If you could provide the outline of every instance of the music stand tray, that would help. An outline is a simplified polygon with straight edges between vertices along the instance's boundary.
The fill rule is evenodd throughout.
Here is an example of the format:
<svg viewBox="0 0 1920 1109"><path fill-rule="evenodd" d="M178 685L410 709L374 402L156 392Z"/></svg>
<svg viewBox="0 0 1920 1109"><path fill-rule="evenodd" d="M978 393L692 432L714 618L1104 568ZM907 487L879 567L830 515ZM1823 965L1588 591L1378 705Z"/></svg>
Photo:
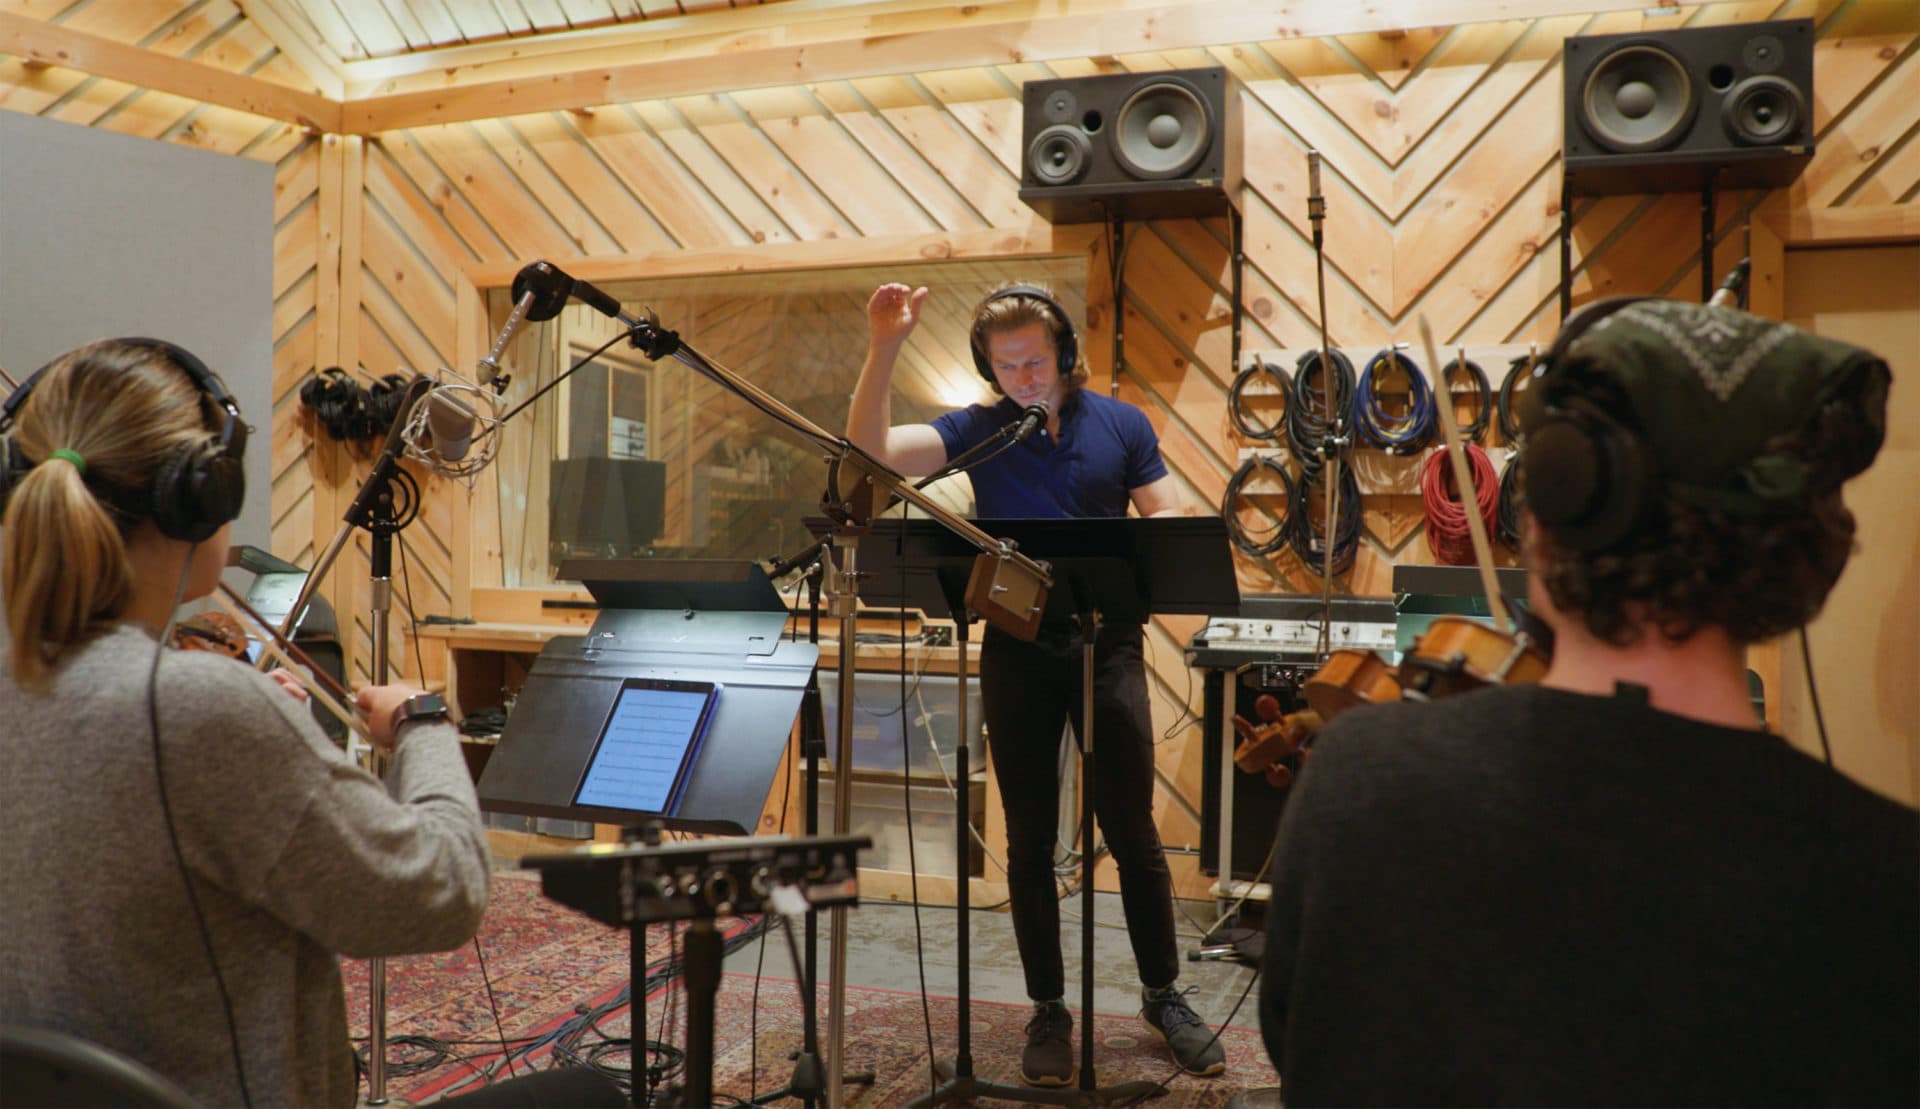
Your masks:
<svg viewBox="0 0 1920 1109"><path fill-rule="evenodd" d="M623 825L657 821L668 829L741 835L756 827L781 762L807 681L818 660L816 646L781 639L789 610L757 565L741 562L654 560L579 560L562 563L562 575L583 580L603 609L585 636L556 637L540 651L477 787L483 810ZM667 816L573 803L593 748L623 683L630 678L717 682L723 687L674 815Z"/></svg>

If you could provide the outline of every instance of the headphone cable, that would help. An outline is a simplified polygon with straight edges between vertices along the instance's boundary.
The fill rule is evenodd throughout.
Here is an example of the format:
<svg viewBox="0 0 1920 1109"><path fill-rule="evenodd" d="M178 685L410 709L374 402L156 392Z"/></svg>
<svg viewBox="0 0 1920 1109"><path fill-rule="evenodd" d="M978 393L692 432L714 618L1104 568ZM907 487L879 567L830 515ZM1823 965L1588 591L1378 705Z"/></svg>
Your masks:
<svg viewBox="0 0 1920 1109"><path fill-rule="evenodd" d="M157 706L157 676L160 663L177 618L177 611L182 603L197 544L191 544L182 567L167 620L157 641L149 670L146 701L158 795L169 840L207 957L211 966L228 1030L234 1065L243 1105L252 1105L231 997L216 955L209 928L189 871L180 842L167 791Z"/></svg>

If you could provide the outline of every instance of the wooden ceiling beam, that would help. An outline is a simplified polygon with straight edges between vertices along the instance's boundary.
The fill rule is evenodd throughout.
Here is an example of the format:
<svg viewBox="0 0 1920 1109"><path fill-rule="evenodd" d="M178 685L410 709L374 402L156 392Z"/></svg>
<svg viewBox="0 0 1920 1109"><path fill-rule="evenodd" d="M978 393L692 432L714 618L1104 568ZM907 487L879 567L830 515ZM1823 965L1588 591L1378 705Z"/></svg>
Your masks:
<svg viewBox="0 0 1920 1109"><path fill-rule="evenodd" d="M301 30L303 21L287 0L235 0L241 11L288 59L314 86L314 91L333 100L343 100L346 95L346 78L341 64L324 41L318 41Z"/></svg>
<svg viewBox="0 0 1920 1109"><path fill-rule="evenodd" d="M1202 48L1272 40L1406 29L1408 19L1435 26L1648 8L1647 0L1430 0L1417 6L1359 5L1347 0L1297 0L1277 7L1237 0L1199 0L1195 2L1093 14L1009 19L1009 8L955 9L951 27L794 45L780 44L582 69L561 63L545 73L460 86L354 99L344 105L343 126L348 132L367 134L426 125L743 89L959 68ZM1692 7L1708 0L1660 0L1660 8Z"/></svg>
<svg viewBox="0 0 1920 1109"><path fill-rule="evenodd" d="M0 54L12 54L27 62L74 69L96 76L325 132L342 130L342 104L336 100L119 42L15 14L0 11Z"/></svg>

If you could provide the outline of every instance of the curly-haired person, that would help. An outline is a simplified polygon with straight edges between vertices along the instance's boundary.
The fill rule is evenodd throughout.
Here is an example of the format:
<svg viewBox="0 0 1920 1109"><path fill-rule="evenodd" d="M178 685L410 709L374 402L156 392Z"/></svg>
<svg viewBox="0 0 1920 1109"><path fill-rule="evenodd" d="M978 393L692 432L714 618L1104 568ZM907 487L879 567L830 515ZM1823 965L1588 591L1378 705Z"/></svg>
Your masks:
<svg viewBox="0 0 1920 1109"><path fill-rule="evenodd" d="M1840 485L1869 466L1884 437L1889 368L1874 354L1738 311L1647 298L1602 302L1573 317L1523 398L1530 608L1553 632L1552 666L1538 687L1494 687L1429 704L1402 703L1352 710L1323 730L1284 811L1275 857L1260 1017L1289 1104L1920 1104L1920 814L1855 783L1765 730L1748 694L1746 647L1801 626L1816 614L1846 564L1855 531Z"/></svg>

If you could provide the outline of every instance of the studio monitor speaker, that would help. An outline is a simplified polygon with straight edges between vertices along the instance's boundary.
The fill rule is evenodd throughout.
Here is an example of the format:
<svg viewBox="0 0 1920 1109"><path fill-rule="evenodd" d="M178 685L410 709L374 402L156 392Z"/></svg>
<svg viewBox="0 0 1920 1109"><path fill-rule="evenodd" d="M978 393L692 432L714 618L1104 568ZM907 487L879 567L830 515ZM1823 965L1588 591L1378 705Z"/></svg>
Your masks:
<svg viewBox="0 0 1920 1109"><path fill-rule="evenodd" d="M1814 32L1812 19L1780 21L1568 38L1564 46L1564 159L1567 185L1576 196L1697 190L1709 180L1720 188L1770 188L1788 185L1810 161L1814 145L1812 84Z"/></svg>
<svg viewBox="0 0 1920 1109"><path fill-rule="evenodd" d="M1033 81L1024 84L1023 153L1020 198L1054 223L1099 221L1107 216L1129 219L1215 216L1235 205L1242 178L1240 102L1237 80L1223 66L1196 69Z"/></svg>

